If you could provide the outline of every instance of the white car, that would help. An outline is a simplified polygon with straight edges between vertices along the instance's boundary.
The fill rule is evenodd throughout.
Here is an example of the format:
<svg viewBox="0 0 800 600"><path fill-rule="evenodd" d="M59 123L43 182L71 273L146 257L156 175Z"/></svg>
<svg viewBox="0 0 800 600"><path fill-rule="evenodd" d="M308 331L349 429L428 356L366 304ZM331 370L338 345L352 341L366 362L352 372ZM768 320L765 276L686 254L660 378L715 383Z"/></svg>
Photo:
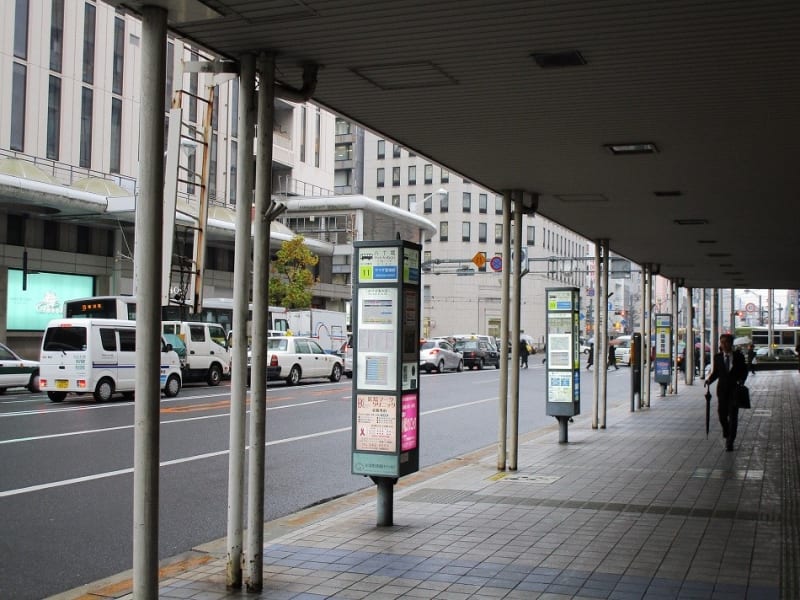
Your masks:
<svg viewBox="0 0 800 600"><path fill-rule="evenodd" d="M284 379L288 385L296 385L303 378L326 378L333 382L339 382L344 370L343 359L335 354L326 353L316 340L306 337L284 336L268 337L267 346L267 374L268 380Z"/></svg>
<svg viewBox="0 0 800 600"><path fill-rule="evenodd" d="M4 344L0 344L0 395L5 393L7 388L13 388L17 387L26 388L31 392L35 393L40 391L39 384L39 361L25 360L19 356Z"/></svg>
<svg viewBox="0 0 800 600"><path fill-rule="evenodd" d="M441 373L445 370L450 370L463 371L464 365L462 354L456 350L449 342L443 339L432 339L430 340L423 340L420 344L420 369L429 373L434 369Z"/></svg>

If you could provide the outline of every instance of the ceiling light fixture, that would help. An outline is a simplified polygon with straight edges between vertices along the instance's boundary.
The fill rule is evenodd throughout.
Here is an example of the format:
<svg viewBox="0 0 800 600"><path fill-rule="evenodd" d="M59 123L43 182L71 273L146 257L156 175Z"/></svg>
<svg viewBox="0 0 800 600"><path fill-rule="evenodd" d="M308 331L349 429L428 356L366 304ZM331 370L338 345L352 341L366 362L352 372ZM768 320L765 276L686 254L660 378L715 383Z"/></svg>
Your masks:
<svg viewBox="0 0 800 600"><path fill-rule="evenodd" d="M714 244L718 243L717 240L697 240L697 243L700 244Z"/></svg>
<svg viewBox="0 0 800 600"><path fill-rule="evenodd" d="M605 146L612 154L617 155L652 154L659 153L659 151L656 145L650 142L638 142L636 143L627 143L605 144Z"/></svg>
<svg viewBox="0 0 800 600"><path fill-rule="evenodd" d="M730 257L733 255L730 253L709 253L705 255L710 258L725 258Z"/></svg>
<svg viewBox="0 0 800 600"><path fill-rule="evenodd" d="M709 220L702 218L686 218L682 219L675 219L674 222L675 224L683 226L688 225L705 225L709 224Z"/></svg>
<svg viewBox="0 0 800 600"><path fill-rule="evenodd" d="M653 192L656 197L679 197L683 195L682 191L678 190L658 190Z"/></svg>
<svg viewBox="0 0 800 600"><path fill-rule="evenodd" d="M531 56L540 68L544 69L553 68L559 68L585 65L586 61L579 51L575 50L565 50L567 51L552 52L532 53Z"/></svg>

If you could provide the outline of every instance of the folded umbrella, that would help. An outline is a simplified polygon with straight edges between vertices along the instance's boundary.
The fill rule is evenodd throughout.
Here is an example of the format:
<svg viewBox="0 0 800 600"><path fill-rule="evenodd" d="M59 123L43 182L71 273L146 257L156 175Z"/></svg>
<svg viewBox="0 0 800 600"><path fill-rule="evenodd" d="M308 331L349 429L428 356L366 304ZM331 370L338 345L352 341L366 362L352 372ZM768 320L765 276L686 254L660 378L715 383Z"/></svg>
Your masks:
<svg viewBox="0 0 800 600"><path fill-rule="evenodd" d="M706 386L706 391L704 396L706 401L705 427L706 435L708 440L710 421L710 407L712 395L707 385Z"/></svg>

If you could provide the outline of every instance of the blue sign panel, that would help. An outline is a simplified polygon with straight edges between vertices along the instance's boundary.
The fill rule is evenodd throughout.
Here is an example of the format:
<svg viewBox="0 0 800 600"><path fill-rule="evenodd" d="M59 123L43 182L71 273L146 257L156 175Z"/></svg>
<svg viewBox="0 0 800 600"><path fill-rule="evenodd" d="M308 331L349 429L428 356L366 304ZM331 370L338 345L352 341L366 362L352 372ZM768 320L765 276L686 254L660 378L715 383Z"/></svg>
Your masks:
<svg viewBox="0 0 800 600"><path fill-rule="evenodd" d="M381 280L396 281L398 278L398 269L396 265L391 265L379 266L377 265L373 267L373 280Z"/></svg>

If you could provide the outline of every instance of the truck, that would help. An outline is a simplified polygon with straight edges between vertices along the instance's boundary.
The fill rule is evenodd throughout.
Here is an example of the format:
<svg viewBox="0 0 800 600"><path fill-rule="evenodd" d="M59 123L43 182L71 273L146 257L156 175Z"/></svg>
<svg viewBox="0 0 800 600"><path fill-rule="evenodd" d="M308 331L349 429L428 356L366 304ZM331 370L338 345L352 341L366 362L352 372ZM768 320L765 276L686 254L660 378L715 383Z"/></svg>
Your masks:
<svg viewBox="0 0 800 600"><path fill-rule="evenodd" d="M314 338L327 353L336 353L348 339L347 322L347 313L323 309L312 308L300 310L287 310L286 317L291 335Z"/></svg>

